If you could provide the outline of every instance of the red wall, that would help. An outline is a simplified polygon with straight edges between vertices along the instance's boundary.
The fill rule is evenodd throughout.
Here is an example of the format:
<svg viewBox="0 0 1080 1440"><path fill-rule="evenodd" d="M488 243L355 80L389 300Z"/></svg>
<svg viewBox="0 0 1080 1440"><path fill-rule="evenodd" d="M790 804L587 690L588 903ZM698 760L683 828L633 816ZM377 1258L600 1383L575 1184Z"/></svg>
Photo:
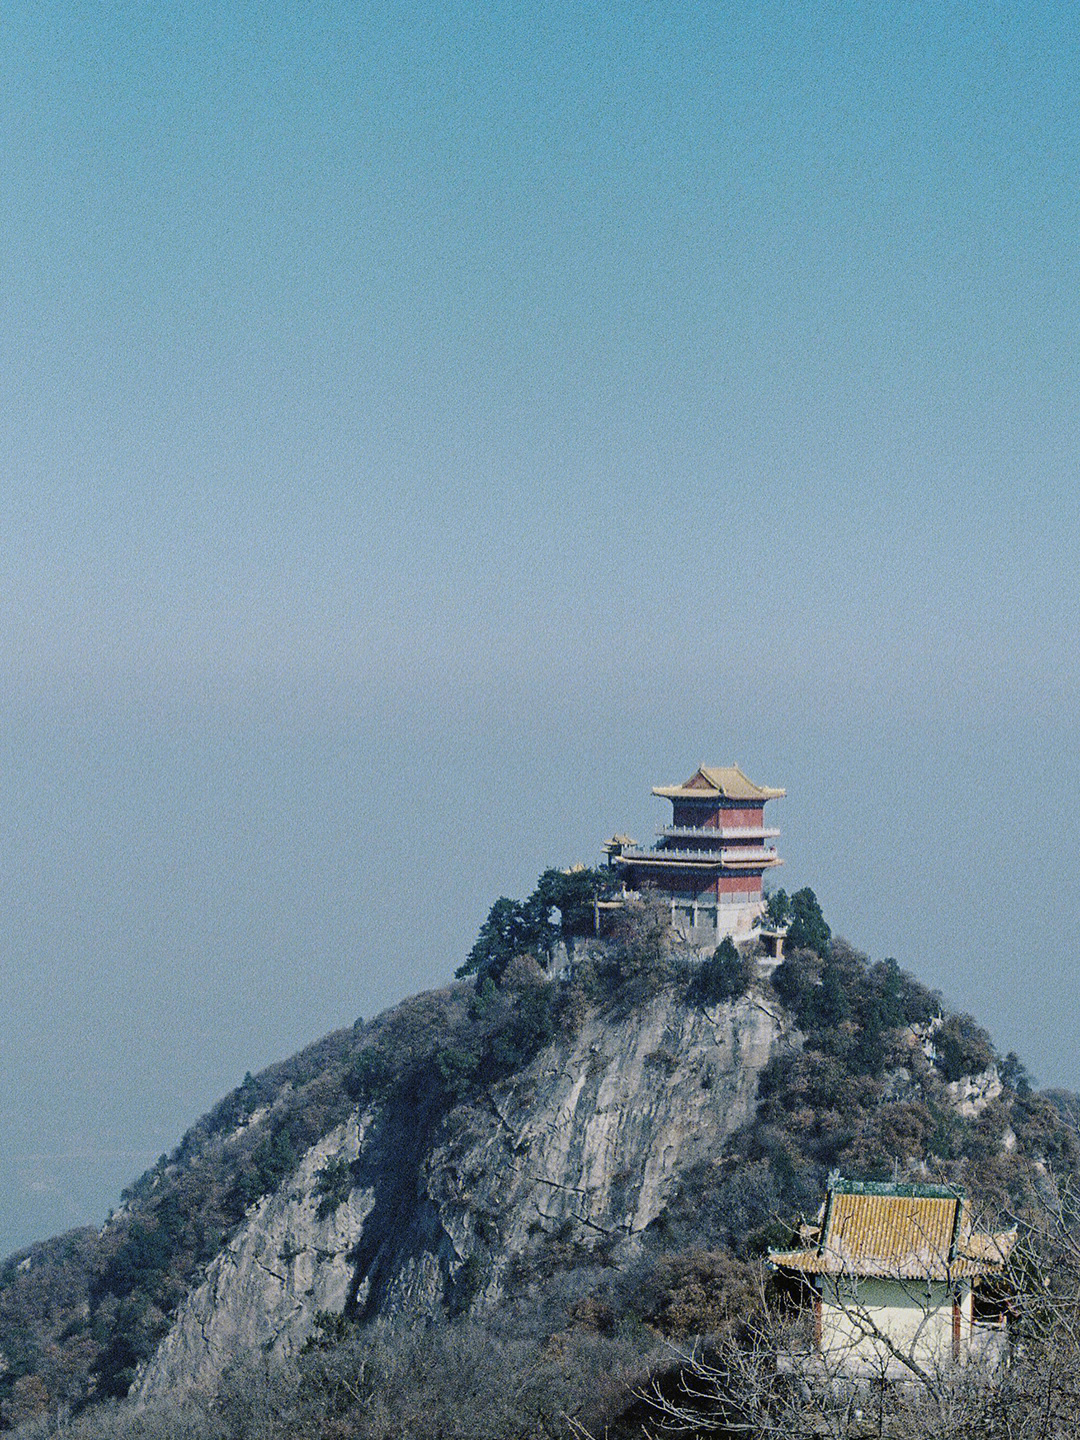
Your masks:
<svg viewBox="0 0 1080 1440"><path fill-rule="evenodd" d="M761 891L761 876L757 874L742 874L738 875L722 875L718 877L718 888L720 894L743 893L750 893L755 896L760 895Z"/></svg>
<svg viewBox="0 0 1080 1440"><path fill-rule="evenodd" d="M673 825L695 827L716 827L719 822L719 807L715 801L706 803L683 801L673 801Z"/></svg>
<svg viewBox="0 0 1080 1440"><path fill-rule="evenodd" d="M748 893L755 897L761 894L761 874L719 875L710 880L702 882L681 868L664 869L650 866L631 871L627 876L627 883L632 888L649 888L667 892L688 892L694 888L700 900L713 899L722 894Z"/></svg>
<svg viewBox="0 0 1080 1440"><path fill-rule="evenodd" d="M737 827L764 827L764 803L739 804L726 801L722 806L716 801L703 802L684 800L673 800L673 826L702 827L730 826Z"/></svg>
<svg viewBox="0 0 1080 1440"><path fill-rule="evenodd" d="M721 816L721 824L726 827L760 828L764 826L764 804L735 805L729 804L724 806Z"/></svg>

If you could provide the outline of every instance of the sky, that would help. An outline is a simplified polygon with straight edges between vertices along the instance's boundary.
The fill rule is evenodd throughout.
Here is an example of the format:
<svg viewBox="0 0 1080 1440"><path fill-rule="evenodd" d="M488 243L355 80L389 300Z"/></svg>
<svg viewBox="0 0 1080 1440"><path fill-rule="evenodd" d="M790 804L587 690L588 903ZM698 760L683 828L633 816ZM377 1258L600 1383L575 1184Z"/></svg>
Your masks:
<svg viewBox="0 0 1080 1440"><path fill-rule="evenodd" d="M0 1251L104 1216L130 1181L243 1076L454 972L497 895L523 896L546 866L593 862L616 829L648 841L667 817L649 787L735 760L758 782L788 788L774 809L787 888L814 887L835 930L878 959L890 954L1021 1054L1040 1084L1079 1087L1077 924L1080 893L1078 348L1080 312L1080 10L1066 4L502 3L12 1L0 25Z"/></svg>

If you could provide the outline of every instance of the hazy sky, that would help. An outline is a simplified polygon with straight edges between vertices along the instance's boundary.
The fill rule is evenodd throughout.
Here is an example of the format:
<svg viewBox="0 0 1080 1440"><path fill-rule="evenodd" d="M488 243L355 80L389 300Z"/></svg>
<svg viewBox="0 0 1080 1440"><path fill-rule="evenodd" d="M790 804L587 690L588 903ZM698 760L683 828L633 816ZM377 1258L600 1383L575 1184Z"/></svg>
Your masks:
<svg viewBox="0 0 1080 1440"><path fill-rule="evenodd" d="M814 886L835 928L876 956L892 954L1022 1052L1040 1082L1080 1086L1078 924L1080 890L1078 348L1080 309L1080 9L1064 4L383 3L12 1L0 25L0 1088L0 1250L105 1213L125 1184L246 1072L453 972L497 894L523 895L545 865L595 860L616 828L648 840L666 815L648 787L730 760L790 795L775 807L788 887Z"/></svg>

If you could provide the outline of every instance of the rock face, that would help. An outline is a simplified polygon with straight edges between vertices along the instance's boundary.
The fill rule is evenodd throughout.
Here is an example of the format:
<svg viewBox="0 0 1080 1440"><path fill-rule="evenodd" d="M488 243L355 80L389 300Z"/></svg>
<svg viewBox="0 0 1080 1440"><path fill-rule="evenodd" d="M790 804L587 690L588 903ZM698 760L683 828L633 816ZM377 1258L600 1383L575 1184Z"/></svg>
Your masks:
<svg viewBox="0 0 1080 1440"><path fill-rule="evenodd" d="M180 1307L171 1329L140 1377L136 1392L144 1401L213 1390L225 1368L259 1351L289 1353L308 1339L319 1311L397 1318L423 1317L445 1302L452 1310L495 1304L504 1292L510 1267L569 1229L580 1243L634 1249L635 1237L661 1213L677 1177L697 1161L718 1154L725 1140L753 1114L759 1073L779 1049L793 1042L781 1011L755 995L704 1010L691 1009L674 993L663 993L624 1020L591 1016L573 1038L553 1043L527 1068L471 1104L452 1109L431 1136L401 1116L357 1112L308 1151L289 1182L259 1205ZM319 1184L319 1173L334 1160L350 1166L347 1195Z"/></svg>
<svg viewBox="0 0 1080 1440"><path fill-rule="evenodd" d="M1001 1096L1003 1088L997 1065L991 1065L979 1073L948 1084L946 1090L958 1114L967 1118L972 1118L980 1116L990 1103Z"/></svg>
<svg viewBox="0 0 1080 1440"><path fill-rule="evenodd" d="M242 1357L267 1350L285 1352L308 1337L318 1311L342 1312L348 1299L353 1273L347 1256L372 1202L368 1192L354 1191L345 1202L320 1219L317 1175L336 1155L352 1162L359 1152L362 1133L356 1118L336 1128L310 1149L288 1184L258 1204L250 1221L210 1265L204 1281L190 1294L140 1382L139 1395L157 1399L213 1388L225 1366Z"/></svg>

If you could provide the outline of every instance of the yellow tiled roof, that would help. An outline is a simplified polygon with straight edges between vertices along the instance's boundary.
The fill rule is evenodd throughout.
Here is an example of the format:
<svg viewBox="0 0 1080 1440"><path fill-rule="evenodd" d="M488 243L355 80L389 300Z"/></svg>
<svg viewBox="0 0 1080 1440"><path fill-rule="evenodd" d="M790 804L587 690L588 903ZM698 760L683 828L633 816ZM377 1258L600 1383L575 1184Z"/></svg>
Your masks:
<svg viewBox="0 0 1080 1440"><path fill-rule="evenodd" d="M961 1196L927 1188L920 1194L918 1187L843 1184L831 1190L827 1199L821 1238L813 1249L769 1253L775 1268L800 1270L804 1273L890 1277L900 1279L949 1279L983 1274L1003 1266L1017 1240L1014 1232L995 1234L972 1232L969 1205Z"/></svg>
<svg viewBox="0 0 1080 1440"><path fill-rule="evenodd" d="M962 1246L964 1254L973 1261L986 1263L991 1267L996 1267L1005 1263L1010 1257L1017 1241L1017 1231L991 1233L972 1233L967 1237Z"/></svg>
<svg viewBox="0 0 1080 1440"><path fill-rule="evenodd" d="M726 799L756 801L783 797L787 793L784 789L757 785L746 777L737 765L723 767L702 766L682 785L653 787L652 793L665 798L691 798L707 799L713 796Z"/></svg>

